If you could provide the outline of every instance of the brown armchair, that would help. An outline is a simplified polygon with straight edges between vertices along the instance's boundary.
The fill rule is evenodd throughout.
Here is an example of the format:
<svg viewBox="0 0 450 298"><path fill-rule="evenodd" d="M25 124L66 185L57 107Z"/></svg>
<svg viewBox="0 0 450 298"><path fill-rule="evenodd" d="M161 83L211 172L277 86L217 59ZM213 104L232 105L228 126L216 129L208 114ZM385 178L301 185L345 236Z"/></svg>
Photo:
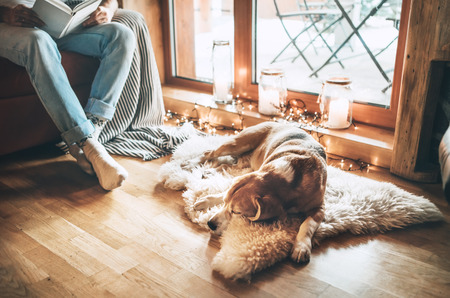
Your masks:
<svg viewBox="0 0 450 298"><path fill-rule="evenodd" d="M38 97L30 81L27 71L23 68L6 59L0 57L0 155L6 154L31 147L58 140L60 134L45 110ZM93 58L70 52L62 52L62 63L71 84L83 105L87 102L91 85L99 64L98 59Z"/></svg>

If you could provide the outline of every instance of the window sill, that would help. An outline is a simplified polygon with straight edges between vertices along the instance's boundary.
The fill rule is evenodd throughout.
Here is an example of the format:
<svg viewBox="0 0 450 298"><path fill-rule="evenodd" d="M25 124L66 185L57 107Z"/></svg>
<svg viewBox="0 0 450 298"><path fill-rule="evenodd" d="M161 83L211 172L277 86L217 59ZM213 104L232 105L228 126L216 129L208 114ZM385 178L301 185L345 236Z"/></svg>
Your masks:
<svg viewBox="0 0 450 298"><path fill-rule="evenodd" d="M340 130L318 129L314 127L310 129L305 129L315 136L320 137L321 144L325 146L328 153L361 161L389 169L391 161L394 137L394 132L390 130L362 124L358 124L356 129L353 125L349 129ZM255 111L246 110L242 111L241 115L229 105L219 105L216 107L211 107L207 105L211 100L211 94L169 85L163 85L163 96L166 109L187 117L195 117L206 120L215 125L222 125L231 127L234 124L237 129L254 125L264 121L270 121L272 117L262 115Z"/></svg>

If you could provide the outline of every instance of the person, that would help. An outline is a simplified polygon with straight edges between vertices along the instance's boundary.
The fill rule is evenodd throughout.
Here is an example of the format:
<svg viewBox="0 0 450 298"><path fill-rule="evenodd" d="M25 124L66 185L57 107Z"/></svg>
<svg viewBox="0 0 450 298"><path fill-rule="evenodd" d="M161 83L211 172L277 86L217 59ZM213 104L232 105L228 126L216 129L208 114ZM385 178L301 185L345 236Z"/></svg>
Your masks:
<svg viewBox="0 0 450 298"><path fill-rule="evenodd" d="M117 0L103 0L98 7L83 24L82 29L58 39L54 39L40 28L45 24L31 8L34 1L2 1L0 3L0 55L25 68L40 99L59 131L64 142L68 145L70 154L74 157L81 168L87 173L96 175L102 188L112 190L120 186L127 177L129 173L112 158L98 139L106 123L114 117L116 106L129 73L136 45L136 39L132 30L125 25L111 21L118 8ZM100 58L100 64L93 82L87 105L83 108L71 87L61 63L60 50L71 51Z"/></svg>

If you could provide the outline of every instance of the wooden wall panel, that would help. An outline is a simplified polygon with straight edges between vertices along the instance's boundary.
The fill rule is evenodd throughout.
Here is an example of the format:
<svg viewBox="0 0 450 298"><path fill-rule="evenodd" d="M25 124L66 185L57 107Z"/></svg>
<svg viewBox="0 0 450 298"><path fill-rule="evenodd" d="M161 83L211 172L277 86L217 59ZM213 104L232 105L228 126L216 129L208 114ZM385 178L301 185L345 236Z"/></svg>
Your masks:
<svg viewBox="0 0 450 298"><path fill-rule="evenodd" d="M152 44L154 50L161 82L164 83L165 74L164 71L164 52L163 45L161 5L161 0L122 0L123 4L123 8L137 11L141 13L145 18L150 32Z"/></svg>
<svg viewBox="0 0 450 298"><path fill-rule="evenodd" d="M448 0L412 0L407 39L399 108L396 126L393 157L391 167L391 172L405 178L417 181L430 182L435 182L439 174L439 168L430 164L428 151L432 125L435 112L437 99L432 89L436 88L434 80L439 79L433 71L433 64L437 61L450 61L450 4Z"/></svg>
<svg viewBox="0 0 450 298"><path fill-rule="evenodd" d="M174 21L176 44L175 42L176 64L176 72L177 76L196 79L195 58L195 37L194 14L194 0L176 0L174 3L174 15L175 21Z"/></svg>

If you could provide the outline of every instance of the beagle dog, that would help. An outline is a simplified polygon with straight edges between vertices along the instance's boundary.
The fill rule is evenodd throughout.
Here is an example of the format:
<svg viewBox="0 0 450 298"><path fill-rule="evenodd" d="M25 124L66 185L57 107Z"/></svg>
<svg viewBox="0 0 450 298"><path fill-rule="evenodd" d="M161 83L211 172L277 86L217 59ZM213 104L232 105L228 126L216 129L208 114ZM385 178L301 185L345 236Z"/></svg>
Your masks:
<svg viewBox="0 0 450 298"><path fill-rule="evenodd" d="M219 234L225 229L228 222L234 215L244 217L253 222L284 218L289 214L302 214L306 218L300 226L290 257L297 262L309 262L313 235L324 218L324 198L327 176L327 158L324 148L311 136L300 128L292 125L272 122L265 122L245 129L215 150L205 152L201 158L201 162L211 161L225 155L238 156L246 153L250 154L250 164L253 172L235 178L228 190L224 193L199 198L193 207L197 210L201 210L224 203L224 207L211 217L207 224L211 229Z"/></svg>

